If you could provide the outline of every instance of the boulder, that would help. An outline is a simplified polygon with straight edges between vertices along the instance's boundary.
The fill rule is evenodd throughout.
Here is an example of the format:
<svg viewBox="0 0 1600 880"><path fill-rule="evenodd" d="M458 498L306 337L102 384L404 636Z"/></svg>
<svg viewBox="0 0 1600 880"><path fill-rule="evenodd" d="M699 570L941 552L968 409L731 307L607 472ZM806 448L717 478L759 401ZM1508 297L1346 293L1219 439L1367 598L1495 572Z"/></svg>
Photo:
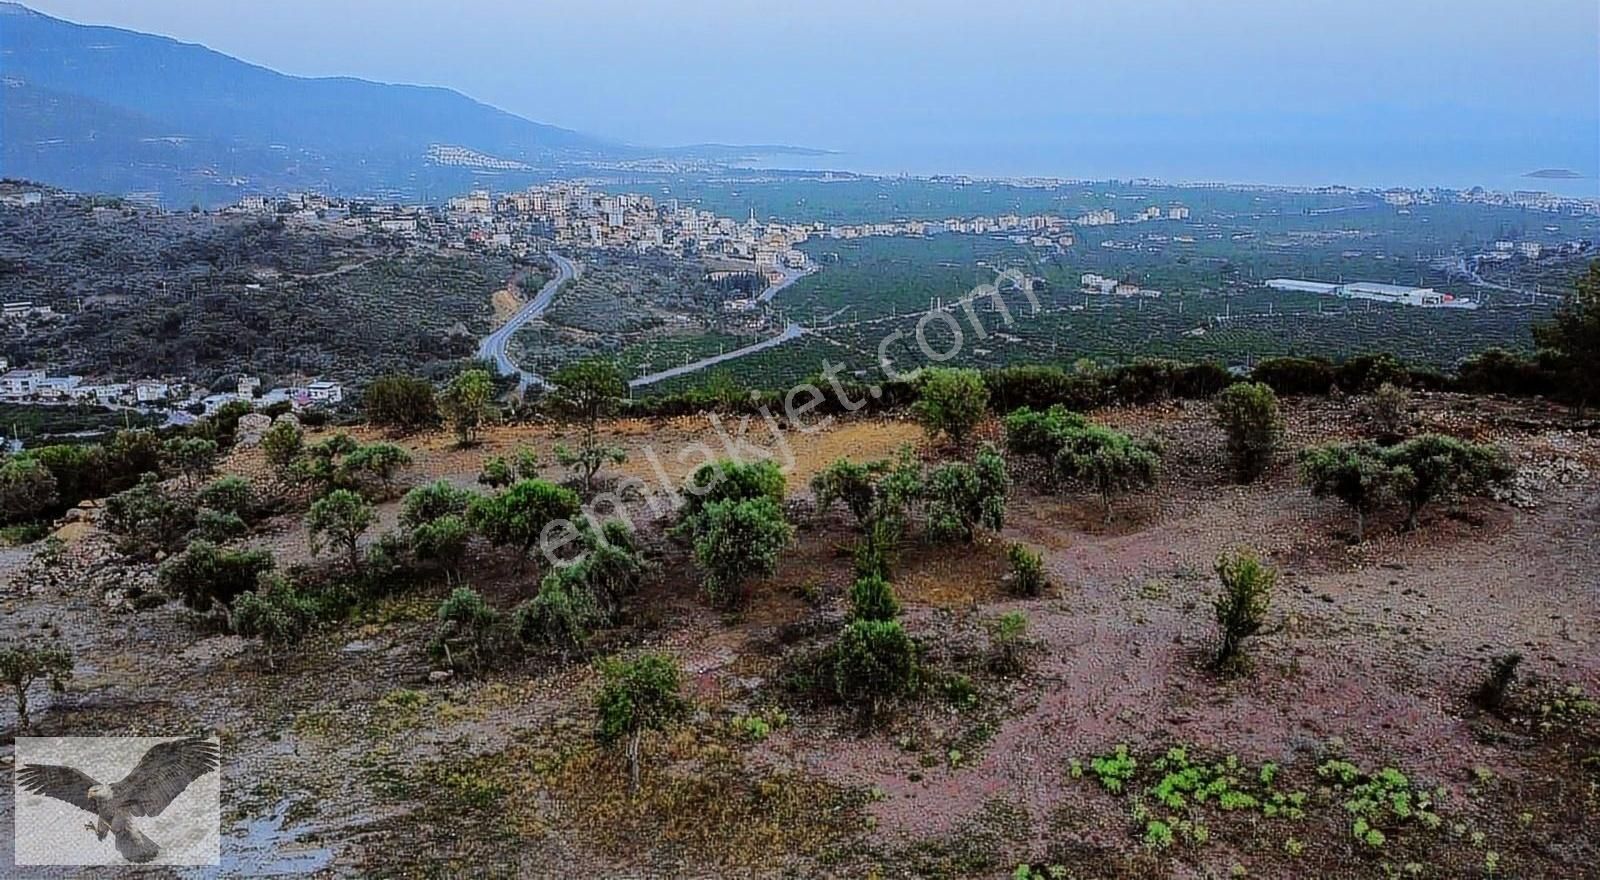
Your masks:
<svg viewBox="0 0 1600 880"><path fill-rule="evenodd" d="M250 413L240 417L235 434L235 443L240 446L247 447L259 444L264 434L273 424L272 418L266 415L258 413Z"/></svg>

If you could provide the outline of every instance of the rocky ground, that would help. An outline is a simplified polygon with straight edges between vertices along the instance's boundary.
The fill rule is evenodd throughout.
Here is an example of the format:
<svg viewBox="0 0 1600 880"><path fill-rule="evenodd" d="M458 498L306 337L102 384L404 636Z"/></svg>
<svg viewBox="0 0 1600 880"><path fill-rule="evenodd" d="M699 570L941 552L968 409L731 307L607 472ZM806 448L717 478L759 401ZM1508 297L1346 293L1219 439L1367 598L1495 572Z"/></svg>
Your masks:
<svg viewBox="0 0 1600 880"><path fill-rule="evenodd" d="M592 665L532 662L473 681L434 676L424 650L443 583L391 596L271 664L259 645L216 633L153 594L152 569L120 560L84 509L62 528L60 548L0 553L0 618L9 632L58 632L78 654L77 675L65 695L36 694L36 725L44 734L218 732L224 744L225 875L1009 877L1022 863L1074 877L1580 877L1600 859L1600 721L1571 692L1600 695L1600 439L1535 404L1425 395L1416 400L1417 427L1501 444L1519 468L1503 498L1433 508L1415 533L1386 518L1354 545L1346 512L1300 488L1288 455L1256 486L1229 484L1203 403L1098 413L1104 421L1165 443L1167 467L1160 489L1121 500L1109 527L1092 498L1049 495L1019 479L1003 533L966 548L905 547L895 585L939 685L873 727L808 696L805 674L842 620L853 532L846 513L813 511L807 480L833 458L878 459L921 439L917 427L894 419L856 419L791 444L791 512L800 539L743 614L723 617L703 604L686 554L645 515L636 520L658 567L623 628L599 636L600 652L646 647L677 654L690 674L698 711L688 725L652 743L642 791L630 796L616 759L593 745ZM1238 546L1259 549L1282 573L1268 632L1255 640L1249 674L1225 678L1208 670L1215 557ZM1123 793L1110 792L1093 762L1121 744L1145 775L1171 746L1224 768L1260 800L1303 794L1299 818L1255 807L1153 803L1154 776L1137 776ZM727 443L704 419L617 423L608 432L631 453L623 472L650 484L680 478L702 459L682 450ZM1330 760L1403 772L1439 822L1387 815L1383 844L1356 838L1345 802L1354 796L1324 765ZM417 462L403 480L473 482L482 458L526 444L547 453L563 438L560 428L495 428L478 449L459 450L443 435L407 439ZM1367 429L1350 400L1292 403L1288 446L1361 436ZM1013 609L1027 614L1032 645L1021 674L994 670L984 622ZM475 548L473 583L500 608L532 593L532 576L487 548ZM1043 599L1014 600L1000 587L1010 540L1043 552L1053 588ZM1521 652L1523 676L1504 718L1481 712L1468 699L1496 655ZM294 516L281 517L255 538L287 564L318 565ZM225 467L260 477L259 453L240 450ZM1177 829L1171 846L1145 840L1150 817Z"/></svg>

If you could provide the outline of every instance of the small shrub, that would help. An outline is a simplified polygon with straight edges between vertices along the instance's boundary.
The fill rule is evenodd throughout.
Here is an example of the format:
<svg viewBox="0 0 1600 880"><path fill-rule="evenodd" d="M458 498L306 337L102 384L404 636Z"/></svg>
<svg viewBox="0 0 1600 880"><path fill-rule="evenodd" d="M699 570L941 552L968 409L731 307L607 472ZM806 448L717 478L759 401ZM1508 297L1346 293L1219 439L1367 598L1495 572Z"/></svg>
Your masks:
<svg viewBox="0 0 1600 880"><path fill-rule="evenodd" d="M480 594L468 587L457 587L440 605L437 612L440 628L429 646L429 653L437 661L454 670L475 673L483 671L500 659L505 645L503 621L500 614L486 603Z"/></svg>
<svg viewBox="0 0 1600 880"><path fill-rule="evenodd" d="M643 734L649 731L664 731L687 714L691 704L682 697L683 672L677 661L665 655L645 654L631 660L611 659L601 665L602 685L596 697L598 715L597 738L605 745L623 744L628 764L630 790L638 790Z"/></svg>
<svg viewBox="0 0 1600 880"><path fill-rule="evenodd" d="M10 686L14 696L19 731L25 733L31 729L28 693L35 683L45 681L53 692L61 693L72 676L74 665L72 653L64 644L10 641L0 645L0 681Z"/></svg>
<svg viewBox="0 0 1600 880"><path fill-rule="evenodd" d="M702 510L698 518L698 533L694 541L694 555L705 575L704 586L714 602L725 607L735 606L743 602L745 589L752 579L773 575L781 552L793 538L793 530L784 517L782 509L769 498L760 497L739 501L730 499L713 502Z"/></svg>
<svg viewBox="0 0 1600 880"><path fill-rule="evenodd" d="M1363 415L1371 423L1378 438L1383 441L1393 441L1407 433L1411 420L1411 393L1403 387L1385 381L1365 403L1362 409Z"/></svg>
<svg viewBox="0 0 1600 880"><path fill-rule="evenodd" d="M1007 549L1007 555L1010 566L1009 588L1013 594L1025 597L1038 597L1046 591L1048 584L1041 555L1019 543L1011 543Z"/></svg>
<svg viewBox="0 0 1600 880"><path fill-rule="evenodd" d="M1001 615L989 621L987 625L991 652L990 664L993 669L1003 674L1016 674L1024 668L1024 656L1030 644L1027 638L1028 619L1020 612L1013 611Z"/></svg>
<svg viewBox="0 0 1600 880"><path fill-rule="evenodd" d="M979 371L967 369L931 368L922 373L920 384L920 397L911 410L931 438L945 437L955 445L960 446L985 415L989 392Z"/></svg>
<svg viewBox="0 0 1600 880"><path fill-rule="evenodd" d="M1281 441L1284 425L1276 395L1270 386L1260 383L1242 383L1229 386L1214 399L1216 422L1227 433L1227 451L1236 479L1244 483L1254 482L1267 469Z"/></svg>
<svg viewBox="0 0 1600 880"><path fill-rule="evenodd" d="M839 699L858 708L870 718L878 717L890 701L914 692L919 678L916 647L899 621L854 620L845 626L834 649L834 690Z"/></svg>
<svg viewBox="0 0 1600 880"><path fill-rule="evenodd" d="M235 599L255 588L261 576L274 568L274 561L270 553L259 549L230 550L205 541L194 541L182 553L166 561L158 572L158 584L164 592L181 600L184 605L197 612L208 613L219 611L226 616Z"/></svg>
<svg viewBox="0 0 1600 880"><path fill-rule="evenodd" d="M1221 637L1221 641L1214 663L1217 668L1229 668L1239 661L1244 641L1258 633L1264 625L1272 591L1278 576L1276 571L1266 566L1253 553L1242 552L1220 558L1215 568L1222 585L1222 593L1214 602L1214 610Z"/></svg>
<svg viewBox="0 0 1600 880"><path fill-rule="evenodd" d="M854 583L850 592L851 615L853 619L864 620L892 620L900 614L900 606L891 586L882 576L870 575L858 578Z"/></svg>

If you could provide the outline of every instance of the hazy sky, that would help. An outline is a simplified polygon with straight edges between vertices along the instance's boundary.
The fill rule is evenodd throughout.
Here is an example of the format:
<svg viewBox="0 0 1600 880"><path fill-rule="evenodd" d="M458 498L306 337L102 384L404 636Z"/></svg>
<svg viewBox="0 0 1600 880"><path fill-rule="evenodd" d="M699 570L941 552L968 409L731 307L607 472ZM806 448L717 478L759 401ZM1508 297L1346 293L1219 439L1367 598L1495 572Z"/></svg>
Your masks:
<svg viewBox="0 0 1600 880"><path fill-rule="evenodd" d="M636 143L781 142L845 150L851 163L879 170L1043 173L1364 183L1482 183L1497 185L1537 167L1567 167L1600 178L1600 4L1593 0L1096 0L1092 2L815 0L784 4L706 0L666 3L595 0L428 2L420 0L30 0L35 9L73 20L161 33L298 75L341 75L446 86L537 120Z"/></svg>

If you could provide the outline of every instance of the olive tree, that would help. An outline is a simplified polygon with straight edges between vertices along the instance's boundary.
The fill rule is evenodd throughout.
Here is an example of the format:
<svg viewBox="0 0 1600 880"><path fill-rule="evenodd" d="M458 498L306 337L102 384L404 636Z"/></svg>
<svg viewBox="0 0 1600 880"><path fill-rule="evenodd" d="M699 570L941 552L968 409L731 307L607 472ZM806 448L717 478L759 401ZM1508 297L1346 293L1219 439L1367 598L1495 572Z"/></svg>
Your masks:
<svg viewBox="0 0 1600 880"><path fill-rule="evenodd" d="M1351 445L1332 445L1304 449L1299 454L1302 480L1316 497L1332 497L1350 507L1356 518L1356 543L1364 542L1367 520L1395 497L1410 478L1409 473L1394 467L1384 460L1378 447L1368 442Z"/></svg>
<svg viewBox="0 0 1600 880"><path fill-rule="evenodd" d="M486 370L470 369L459 373L450 383L440 401L441 407L456 433L458 443L464 446L475 442L479 428L494 417L494 387L492 378Z"/></svg>
<svg viewBox="0 0 1600 880"><path fill-rule="evenodd" d="M57 504L57 481L48 468L38 461L26 458L17 458L0 463L0 525L32 521L47 513Z"/></svg>
<svg viewBox="0 0 1600 880"><path fill-rule="evenodd" d="M979 371L971 369L931 368L923 372L919 385L919 397L913 408L913 413L932 439L943 436L957 446L961 445L983 418L988 400L988 390Z"/></svg>
<svg viewBox="0 0 1600 880"><path fill-rule="evenodd" d="M898 620L858 620L850 621L842 630L833 652L834 690L839 700L857 707L869 719L878 717L890 702L913 692L917 687L919 671L916 646Z"/></svg>
<svg viewBox="0 0 1600 880"><path fill-rule="evenodd" d="M1238 383L1230 386L1214 397L1215 421L1227 434L1227 451L1236 479L1244 483L1253 482L1267 469L1281 441L1284 425L1276 393L1265 383Z"/></svg>
<svg viewBox="0 0 1600 880"><path fill-rule="evenodd" d="M13 689L19 730L25 733L31 729L28 691L37 683L43 681L55 692L62 692L72 676L74 663L71 651L62 643L11 642L0 644L0 679Z"/></svg>
<svg viewBox="0 0 1600 880"><path fill-rule="evenodd" d="M354 575L360 573L361 563L358 540L376 521L376 514L371 504L356 492L344 489L337 489L312 504L305 520L311 537L313 552L319 553L327 544L342 549L346 555L350 574Z"/></svg>
<svg viewBox="0 0 1600 880"><path fill-rule="evenodd" d="M561 537L563 545L578 536L575 522L581 513L580 498L571 490L542 480L524 479L499 494L474 497L467 506L467 523L495 545L516 547L520 555L519 566L541 540L548 541Z"/></svg>
<svg viewBox="0 0 1600 880"><path fill-rule="evenodd" d="M579 425L581 432L580 440L576 447L557 446L555 451L558 463L574 470L581 479L585 494L591 493L594 475L607 464L620 464L626 460L625 451L619 446L604 443L599 439L598 424L601 419L614 413L628 393L627 384L614 361L598 358L589 358L569 365L555 372L550 379L554 386L549 398L558 413Z"/></svg>
<svg viewBox="0 0 1600 880"><path fill-rule="evenodd" d="M704 585L712 600L721 605L732 606L741 603L746 588L752 579L769 576L775 572L780 553L792 539L793 532L780 507L769 498L760 497L742 500L726 499L712 502L700 512L694 540L694 556L704 572Z"/></svg>
<svg viewBox="0 0 1600 880"><path fill-rule="evenodd" d="M1561 391L1581 417L1587 407L1600 401L1600 261L1590 262L1587 272L1576 280L1574 290L1550 322L1536 326L1534 333L1542 358L1551 365L1561 378Z"/></svg>
<svg viewBox="0 0 1600 880"><path fill-rule="evenodd" d="M163 445L163 458L170 469L181 475L187 488L192 490L214 469L218 451L217 443L211 440L195 437L177 437L166 441Z"/></svg>
<svg viewBox="0 0 1600 880"><path fill-rule="evenodd" d="M638 791L643 735L647 732L665 730L687 715L691 703L682 696L683 672L676 659L660 654L644 654L630 660L611 658L600 665L602 684L595 699L598 714L597 737L606 746L622 745L627 760L630 791Z"/></svg>

